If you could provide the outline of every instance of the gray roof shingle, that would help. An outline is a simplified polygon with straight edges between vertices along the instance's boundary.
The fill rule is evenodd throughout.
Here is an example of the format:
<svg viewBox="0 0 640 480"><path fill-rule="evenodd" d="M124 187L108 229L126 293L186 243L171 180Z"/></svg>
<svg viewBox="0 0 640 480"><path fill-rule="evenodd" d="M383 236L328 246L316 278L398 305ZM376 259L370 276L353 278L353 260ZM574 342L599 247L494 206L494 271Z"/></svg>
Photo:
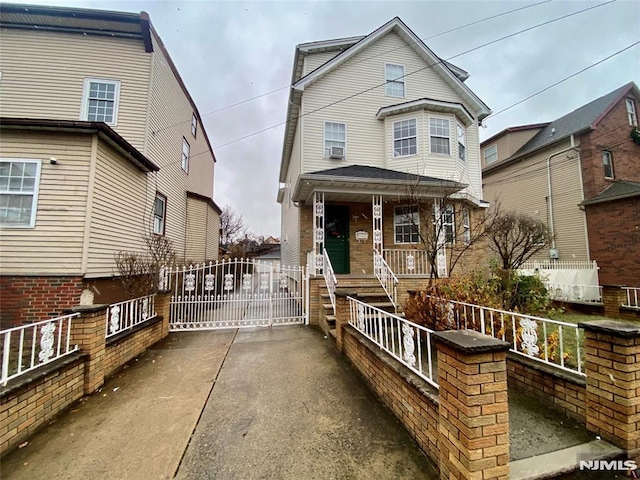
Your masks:
<svg viewBox="0 0 640 480"><path fill-rule="evenodd" d="M458 182L438 178L419 175L376 167L357 165L350 165L342 167L313 172L307 175L337 176L335 177L356 178L390 180L406 181L408 179L417 179L426 182L438 182L446 185L457 186Z"/></svg>
<svg viewBox="0 0 640 480"><path fill-rule="evenodd" d="M581 205L589 205L638 196L640 196L640 183L626 180L619 180L615 181L599 194L593 198L583 201Z"/></svg>

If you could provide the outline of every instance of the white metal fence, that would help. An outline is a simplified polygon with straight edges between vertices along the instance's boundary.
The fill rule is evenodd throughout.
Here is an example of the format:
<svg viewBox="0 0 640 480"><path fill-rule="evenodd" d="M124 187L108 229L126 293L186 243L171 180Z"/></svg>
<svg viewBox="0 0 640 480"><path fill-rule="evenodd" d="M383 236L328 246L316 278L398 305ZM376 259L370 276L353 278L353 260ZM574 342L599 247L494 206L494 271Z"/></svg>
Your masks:
<svg viewBox="0 0 640 480"><path fill-rule="evenodd" d="M350 303L350 314L349 323L366 337L379 347L433 386L438 388L437 377L434 367L434 363L432 354L431 339L432 330L350 297L347 298Z"/></svg>
<svg viewBox="0 0 640 480"><path fill-rule="evenodd" d="M558 284L550 283L546 284L550 299L558 301L569 302L602 303L602 287L595 285Z"/></svg>
<svg viewBox="0 0 640 480"><path fill-rule="evenodd" d="M152 319L157 316L155 309L155 294L111 304L106 312L106 339L121 332L131 329L137 325Z"/></svg>
<svg viewBox="0 0 640 480"><path fill-rule="evenodd" d="M587 270L591 269L598 270L597 261L584 261L562 260L546 260L542 261L538 260L531 260L523 263L519 268L525 270L552 270L559 269L582 270Z"/></svg>
<svg viewBox="0 0 640 480"><path fill-rule="evenodd" d="M510 343L513 352L560 369L584 375L582 363L583 339L582 333L576 324L512 312L429 296L434 301L438 319L448 329L472 329Z"/></svg>
<svg viewBox="0 0 640 480"><path fill-rule="evenodd" d="M394 307L397 311L397 289L398 279L387 263L377 249L374 249L374 273Z"/></svg>
<svg viewBox="0 0 640 480"><path fill-rule="evenodd" d="M330 259L326 249L323 249L323 274L332 306L334 314L336 306L335 293L337 285L337 281Z"/></svg>
<svg viewBox="0 0 640 480"><path fill-rule="evenodd" d="M397 249L383 249L383 256L392 271L398 276L429 276L431 270L427 252L423 250Z"/></svg>
<svg viewBox="0 0 640 480"><path fill-rule="evenodd" d="M44 365L54 361L78 350L78 346L70 346L72 321L80 313L76 313L0 331L0 340L2 355L2 368L0 382L3 386L10 380Z"/></svg>
<svg viewBox="0 0 640 480"><path fill-rule="evenodd" d="M625 307L640 308L640 287L622 287L626 294L626 303L623 304Z"/></svg>

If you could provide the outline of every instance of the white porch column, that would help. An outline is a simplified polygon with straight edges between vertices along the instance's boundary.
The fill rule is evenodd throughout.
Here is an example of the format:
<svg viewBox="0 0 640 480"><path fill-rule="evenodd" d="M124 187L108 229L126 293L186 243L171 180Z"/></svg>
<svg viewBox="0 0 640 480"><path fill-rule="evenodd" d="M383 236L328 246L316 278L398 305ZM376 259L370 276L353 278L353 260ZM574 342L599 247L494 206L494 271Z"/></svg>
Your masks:
<svg viewBox="0 0 640 480"><path fill-rule="evenodd" d="M323 266L324 234L325 213L324 204L324 192L314 192L313 197L313 204L314 225L313 238L313 259L315 267L314 274L320 274Z"/></svg>
<svg viewBox="0 0 640 480"><path fill-rule="evenodd" d="M381 195L372 195L372 209L373 229L373 233L372 237L373 241L373 247L374 251L378 251L380 255L383 255L383 226L382 222L383 208L383 201ZM375 264L376 258L374 254L374 272L377 272L377 269L381 266Z"/></svg>
<svg viewBox="0 0 640 480"><path fill-rule="evenodd" d="M437 271L439 279L447 277L446 245L446 239L443 224L442 212L437 199L434 199L434 216L436 220L436 228L438 229L437 250Z"/></svg>

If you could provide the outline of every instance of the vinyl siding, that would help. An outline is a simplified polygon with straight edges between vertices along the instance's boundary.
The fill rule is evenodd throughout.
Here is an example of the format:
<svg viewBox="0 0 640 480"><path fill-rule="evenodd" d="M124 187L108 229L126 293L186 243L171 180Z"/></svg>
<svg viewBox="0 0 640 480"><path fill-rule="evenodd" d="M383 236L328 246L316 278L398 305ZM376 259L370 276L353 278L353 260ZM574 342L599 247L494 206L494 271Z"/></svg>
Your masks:
<svg viewBox="0 0 640 480"><path fill-rule="evenodd" d="M190 262L194 262L201 261L205 259L207 229L207 203L201 200L193 198L187 198L187 243L185 259Z"/></svg>
<svg viewBox="0 0 640 480"><path fill-rule="evenodd" d="M333 52L326 52L309 54L305 57L304 61L303 72L303 76L308 74L324 64L342 52L335 51Z"/></svg>
<svg viewBox="0 0 640 480"><path fill-rule="evenodd" d="M498 157L496 161L492 162L492 164L510 157L518 151L523 145L540 131L540 129L533 129L508 133L495 140L483 145L481 161L484 166L484 150L488 147L495 145L497 146L497 151Z"/></svg>
<svg viewBox="0 0 640 480"><path fill-rule="evenodd" d="M204 234L204 222L202 234L187 230L187 190L209 197L213 197L214 159L209 150L200 123L195 139L191 133L191 123L193 108L172 71L166 58L158 46L158 40L153 36L154 46L149 117L149 132L156 132L148 138L146 154L161 168L157 176L157 188L168 197L166 235L174 242L174 246L179 257L187 258L187 246L194 235L198 238ZM183 136L190 145L189 173L185 173L181 166L182 141ZM196 261L202 261L205 257L191 258Z"/></svg>
<svg viewBox="0 0 640 480"><path fill-rule="evenodd" d="M286 178L285 192L281 207L281 227L282 231L281 238L281 255L283 265L300 265L300 215L299 208L295 206L291 200L291 195L300 174L300 160L301 136L302 122L299 122L294 137L290 163Z"/></svg>
<svg viewBox="0 0 640 480"><path fill-rule="evenodd" d="M145 253L144 236L151 231L153 215L153 201L149 194L150 185L146 174L137 168L105 142L100 140L97 150L93 198L91 209L89 244L86 275L88 278L107 277L117 273L115 255L119 252L128 252Z"/></svg>
<svg viewBox="0 0 640 480"><path fill-rule="evenodd" d="M421 141L422 155L417 158L400 161L393 160L390 143L390 125L397 119L406 115L393 116L384 121L376 120L376 114L380 108L425 97L464 104L471 111L455 91L432 68L425 68L425 63L396 33L389 33L328 74L306 88L303 95L304 131L304 155L302 169L304 173L355 164L405 170L415 174L416 167L421 168L424 175L437 176L443 172L453 172L455 177L462 178L465 174L472 183L471 189L477 196L481 195L477 126L467 127L468 165L455 165L455 123L451 122L452 155L450 161L442 162L442 157L426 155L425 142L428 132L428 124L422 122L422 128L426 133ZM324 121L342 122L347 124L347 158L343 160L324 159ZM327 108L322 107L385 82L385 62L404 65L407 76L405 82L405 98L387 97L384 85ZM415 112L405 117L423 117L429 113ZM454 119L452 114L436 114Z"/></svg>
<svg viewBox="0 0 640 480"><path fill-rule="evenodd" d="M121 81L117 124L113 128L136 148L142 150L144 143L148 90L148 84L151 55L144 52L143 41L110 37L15 29L2 29L0 33L2 84L0 91L0 116L30 118L80 120L84 80L88 77Z"/></svg>
<svg viewBox="0 0 640 480"><path fill-rule="evenodd" d="M0 228L0 261L3 275L80 275L81 271L89 173L91 154L91 135L44 132L20 132L3 130L0 145L0 158L13 158L40 159L42 163L35 229ZM51 165L49 160L52 156L58 160L58 165Z"/></svg>
<svg viewBox="0 0 640 480"><path fill-rule="evenodd" d="M207 214L207 235L205 256L205 260L218 260L218 252L220 228L220 218L218 213L208 205Z"/></svg>
<svg viewBox="0 0 640 480"><path fill-rule="evenodd" d="M526 214L543 221L549 226L548 207L547 203L548 191L546 161L548 156L570 146L569 140L553 147L485 176L484 181L485 198L492 203L499 203L502 210L510 210ZM577 206L582 200L582 189L580 181L580 163L577 152L571 151L552 158L551 167L553 210L556 244L561 260L588 260L584 213ZM532 259L549 259L549 251L545 249Z"/></svg>

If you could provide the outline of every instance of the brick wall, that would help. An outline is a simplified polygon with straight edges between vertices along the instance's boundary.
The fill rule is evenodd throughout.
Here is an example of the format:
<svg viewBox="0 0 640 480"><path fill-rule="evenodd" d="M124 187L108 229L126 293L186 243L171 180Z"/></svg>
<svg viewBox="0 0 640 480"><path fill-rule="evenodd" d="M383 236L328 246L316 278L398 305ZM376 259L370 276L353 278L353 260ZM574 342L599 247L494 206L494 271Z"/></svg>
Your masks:
<svg viewBox="0 0 640 480"><path fill-rule="evenodd" d="M438 465L439 460L438 447L438 408L437 391L405 367L389 358L369 341L358 333L350 325L345 327L344 334L343 352L365 379L370 387L401 422L423 451Z"/></svg>
<svg viewBox="0 0 640 480"><path fill-rule="evenodd" d="M550 407L560 411L566 415L583 423L586 421L585 405L586 391L586 382L584 378L560 371L555 368L546 366L510 353L507 357L507 378L510 387L535 397L547 403Z"/></svg>
<svg viewBox="0 0 640 480"><path fill-rule="evenodd" d="M1 301L0 316L0 329L8 328L61 315L63 311L79 303L82 287L82 277L66 277L58 276L54 277L0 276L0 297Z"/></svg>
<svg viewBox="0 0 640 480"><path fill-rule="evenodd" d="M600 268L599 273L599 280L601 285L613 285L640 286L640 247L640 196L615 201L585 206L589 239L589 249L591 258L597 261ZM636 167L639 171L640 154L639 150ZM613 217L615 211L615 221L612 221Z"/></svg>
<svg viewBox="0 0 640 480"><path fill-rule="evenodd" d="M46 374L27 374L29 380L13 388L3 387L0 391L1 406L0 411L0 453L3 454L26 440L40 427L46 424L69 405L83 396L84 390L84 370L85 366L83 356L77 354L61 361L55 362L45 368Z"/></svg>
<svg viewBox="0 0 640 480"><path fill-rule="evenodd" d="M110 376L126 363L143 352L163 338L163 325L162 318L158 318L141 325L145 327L125 334L125 335L107 343L103 360L103 368L105 377Z"/></svg>

